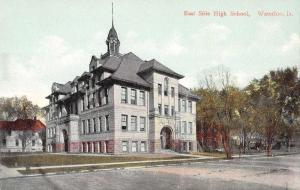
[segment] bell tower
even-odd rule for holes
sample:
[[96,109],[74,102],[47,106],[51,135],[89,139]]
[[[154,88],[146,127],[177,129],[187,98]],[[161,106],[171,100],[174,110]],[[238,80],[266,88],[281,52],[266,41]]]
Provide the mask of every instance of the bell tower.
[[109,56],[118,55],[119,55],[119,51],[120,41],[119,41],[117,33],[114,27],[113,10],[113,2],[112,4],[112,26],[110,30],[109,29],[109,33],[106,40],[107,49],[107,53]]

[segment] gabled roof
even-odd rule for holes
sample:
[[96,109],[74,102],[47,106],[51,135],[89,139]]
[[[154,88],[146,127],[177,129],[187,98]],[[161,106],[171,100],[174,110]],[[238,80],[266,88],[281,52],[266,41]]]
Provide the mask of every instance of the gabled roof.
[[66,84],[62,84],[54,82],[52,85],[52,94],[56,93],[61,94],[67,94],[71,92],[71,81],[67,82]]
[[89,78],[90,78],[91,74],[88,72],[84,72],[77,80],[79,81],[83,81]]
[[152,70],[163,73],[164,74],[170,75],[179,79],[183,78],[184,76],[177,73],[165,66],[156,60],[154,59],[153,59],[149,61],[145,61],[140,67],[138,73],[143,73]]
[[121,58],[116,56],[109,56],[103,59],[102,67],[109,70],[114,71],[118,68],[121,62]]
[[119,80],[140,85],[147,87],[150,87],[150,84],[147,82],[137,74],[141,64],[143,63],[143,60],[142,60],[134,54],[131,52],[129,52],[121,57],[121,63],[120,63],[118,68],[117,69],[111,76],[112,79]]
[[0,130],[4,130],[21,131],[26,131],[30,130],[35,132],[40,131],[46,128],[46,127],[40,120],[30,119],[18,119],[15,121],[0,121]]
[[195,94],[190,90],[186,87],[182,86],[184,85],[178,84],[178,87],[179,95],[188,97],[189,98],[195,99],[198,100],[201,98]]

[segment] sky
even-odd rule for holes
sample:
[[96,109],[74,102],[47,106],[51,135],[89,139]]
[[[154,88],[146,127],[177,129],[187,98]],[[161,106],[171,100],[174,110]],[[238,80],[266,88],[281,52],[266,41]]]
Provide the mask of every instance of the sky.
[[[186,77],[179,82],[190,88],[197,87],[205,76],[215,73],[218,68],[223,67],[231,73],[237,86],[243,88],[254,78],[260,78],[269,71],[293,66],[300,69],[300,0],[172,0],[114,0],[114,25],[116,29],[121,43],[120,48],[121,53],[133,52],[143,60],[149,60],[153,58]],[[92,55],[99,56],[107,51],[105,41],[111,25],[111,1],[93,0],[68,0],[0,0],[0,96],[8,97],[25,95],[35,103],[41,106],[48,105],[45,97],[51,93],[51,86],[53,82],[66,83],[87,70]],[[257,11],[274,12],[290,12],[293,16],[259,16]],[[191,12],[195,11],[210,12],[212,16],[184,16],[185,11]],[[248,12],[249,16],[241,17],[229,16],[230,11]],[[212,15],[216,11],[225,11],[227,16],[221,17]]]

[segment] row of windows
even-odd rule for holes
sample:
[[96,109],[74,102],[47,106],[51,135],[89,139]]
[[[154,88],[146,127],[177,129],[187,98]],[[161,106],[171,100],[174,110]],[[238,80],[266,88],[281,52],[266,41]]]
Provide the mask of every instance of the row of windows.
[[[173,106],[171,106],[171,112],[169,112],[169,105],[164,105],[164,115],[169,116],[174,116],[175,114],[175,107]],[[160,104],[158,104],[158,110],[160,115],[162,115],[162,105]]]
[[[140,141],[142,142],[136,141],[132,141],[130,144],[130,141],[122,141],[122,151],[125,152],[146,152],[147,150],[147,145],[146,141]],[[129,146],[129,145],[131,145],[131,150]]]
[[193,123],[191,122],[182,121],[178,127],[177,130],[178,133],[185,134],[192,134],[193,132]]
[[182,146],[181,144],[182,150],[183,152],[190,151],[194,150],[193,149],[193,143],[191,142],[182,142]]
[[128,115],[122,114],[121,117],[121,125],[122,131],[129,131],[127,130],[134,131],[145,131],[146,125],[146,117],[140,117],[139,120],[140,121],[139,124],[139,130],[138,127],[138,123],[137,118],[139,117],[135,116],[131,116],[130,119],[131,117],[130,124],[130,130],[129,128],[128,119]]
[[48,138],[51,138],[55,136],[56,132],[56,128],[54,127],[52,128],[48,128]]
[[[87,95],[87,100],[85,103],[85,99],[83,97],[81,100],[81,109],[82,111],[86,109],[86,108],[89,109],[92,107],[96,107],[96,99],[98,102],[98,106],[103,106],[108,104],[109,103],[108,100],[109,91],[106,87],[103,91],[99,90],[96,92],[90,93],[92,94]],[[86,103],[87,103],[86,107],[85,104]]]
[[[18,139],[16,139],[15,142],[15,146],[17,146],[17,147],[21,145],[19,142],[21,141]],[[34,140],[31,141],[31,146],[35,146],[36,145],[36,141]],[[5,146],[6,146],[6,139],[2,139],[2,145]]]
[[192,101],[188,101],[188,106],[185,104],[187,104],[187,100],[184,100],[180,99],[179,98],[178,103],[179,112],[187,112],[192,113]]
[[[169,105],[164,105],[163,111],[162,108],[162,104],[158,104],[158,111],[160,115],[165,114],[163,115],[170,116],[174,116],[175,112],[175,107],[173,106],[171,106],[171,110],[169,113]],[[179,99],[179,103],[178,108],[179,106],[179,112],[187,112],[186,105],[186,100],[183,100]],[[192,113],[192,101],[188,101],[188,112],[191,113]]]
[[[166,77],[164,79],[164,96],[168,96],[169,94],[169,79],[170,78]],[[158,84],[158,95],[162,95],[162,84]],[[174,97],[175,95],[175,88],[173,87],[171,87],[171,97]]]
[[[121,90],[121,103],[128,103],[128,88],[126,87],[122,87]],[[130,104],[138,105],[136,104],[138,104],[137,99],[137,90],[135,89],[131,89],[130,92]],[[139,91],[139,105],[140,105],[144,106],[145,104],[145,91]]]
[[[87,134],[98,133],[108,131],[110,131],[109,120],[109,115],[105,115],[107,116],[97,118],[98,121],[96,123],[96,118],[84,120],[82,120],[81,127],[81,134]],[[103,122],[103,118],[104,120],[104,126],[102,126]]]

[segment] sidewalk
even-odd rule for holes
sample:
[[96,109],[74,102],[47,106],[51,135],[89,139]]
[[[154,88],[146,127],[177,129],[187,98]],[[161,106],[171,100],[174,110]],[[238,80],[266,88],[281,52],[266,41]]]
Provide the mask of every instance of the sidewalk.
[[0,179],[3,178],[15,177],[24,176],[21,174],[17,171],[17,168],[7,168],[7,167],[0,164]]

